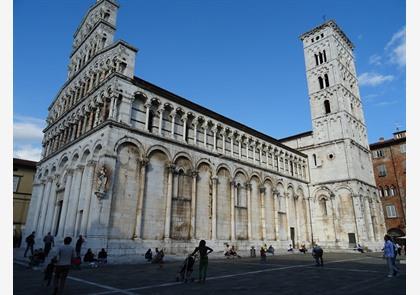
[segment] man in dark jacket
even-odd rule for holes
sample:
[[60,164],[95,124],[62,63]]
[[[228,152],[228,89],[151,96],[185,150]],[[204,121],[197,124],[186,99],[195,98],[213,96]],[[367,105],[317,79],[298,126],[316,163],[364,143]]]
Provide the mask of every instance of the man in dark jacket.
[[77,258],[78,257],[82,257],[80,256],[82,244],[84,243],[84,240],[82,235],[79,235],[79,237],[76,243],[76,245],[75,250]]
[[323,250],[319,245],[315,244],[315,246],[313,248],[312,254],[315,259],[316,263],[316,266],[323,266],[323,257],[322,259],[323,254]]
[[48,234],[44,237],[43,242],[44,240],[44,250],[45,256],[49,256],[48,255],[50,251],[52,246],[54,246],[54,238],[49,231]]
[[24,257],[26,257],[27,252],[30,248],[31,254],[32,256],[33,254],[33,247],[35,243],[35,231],[33,231],[27,238],[26,236],[26,240],[25,240],[27,244],[27,246],[24,253]]

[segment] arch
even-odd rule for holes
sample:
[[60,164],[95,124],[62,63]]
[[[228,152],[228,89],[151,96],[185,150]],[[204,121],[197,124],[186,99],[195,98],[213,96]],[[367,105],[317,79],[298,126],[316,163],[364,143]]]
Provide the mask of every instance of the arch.
[[165,147],[161,145],[153,145],[147,149],[146,156],[149,157],[154,153],[154,152],[159,151],[166,155],[169,161],[172,158],[168,149]]
[[260,184],[262,181],[262,176],[260,175],[261,174],[255,171],[254,171],[252,172],[251,173],[249,179],[251,180],[252,178],[256,178]]
[[193,161],[191,155],[183,151],[179,152],[177,152],[173,158],[172,162],[174,162],[174,163],[181,157],[187,158],[191,163],[192,165],[193,163]]
[[273,181],[272,177],[267,175],[267,176],[264,177],[263,183],[270,182],[271,186],[273,187],[275,182]]
[[195,171],[196,169],[197,171],[202,164],[207,164],[211,169],[212,175],[214,175],[214,173],[213,166],[209,160],[210,159],[204,158],[200,158],[202,159],[199,159],[196,163],[194,167]]
[[218,165],[216,169],[216,174],[220,174],[219,173],[221,169],[225,169],[229,172],[228,173],[230,177],[232,175],[231,170],[229,166],[223,163],[222,163]]
[[68,161],[68,157],[66,153],[60,158],[59,163],[59,169],[62,169],[64,166]]
[[248,179],[248,174],[243,168],[239,167],[238,168],[237,167],[233,173],[233,177],[235,178],[239,173],[242,173],[245,177],[247,181]]
[[82,155],[80,162],[82,164],[86,163],[88,158],[90,155],[90,153],[89,148],[86,148]]
[[136,146],[143,155],[144,153],[144,149],[142,144],[136,139],[132,137],[126,136],[124,136],[124,137],[120,139],[115,143],[113,151],[116,152],[121,148],[119,147],[125,144],[130,143]]

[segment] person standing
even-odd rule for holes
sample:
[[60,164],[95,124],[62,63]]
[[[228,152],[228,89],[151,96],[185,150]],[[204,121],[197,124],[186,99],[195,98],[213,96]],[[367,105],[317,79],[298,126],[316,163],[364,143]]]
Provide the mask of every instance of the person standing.
[[312,251],[312,254],[315,260],[316,264],[316,266],[323,266],[323,249],[318,245],[316,243]]
[[208,265],[208,254],[214,251],[210,248],[206,246],[206,244],[205,240],[201,240],[198,247],[197,246],[191,256],[194,256],[195,253],[199,252],[200,257],[199,268],[199,283],[205,283]]
[[81,257],[81,252],[82,244],[86,241],[84,240],[82,235],[79,235],[79,237],[76,243],[75,252],[76,250],[76,255],[77,257]]
[[49,231],[46,236],[45,236],[43,240],[44,244],[44,252],[46,257],[47,257],[52,247],[53,245],[54,247],[54,238]]
[[29,250],[31,251],[31,255],[33,255],[33,247],[35,243],[35,231],[33,231],[30,235],[26,237],[26,240],[27,246],[24,253],[24,257],[26,257],[27,251]]
[[57,262],[55,267],[54,286],[54,290],[53,294],[62,294],[64,287],[65,281],[71,266],[71,262],[74,257],[74,248],[70,245],[72,238],[67,236],[64,240],[64,245],[59,246],[58,251],[58,257]]
[[385,235],[384,238],[384,256],[387,262],[388,270],[388,277],[392,277],[397,275],[399,271],[394,262],[395,252],[394,244],[393,244],[389,235]]

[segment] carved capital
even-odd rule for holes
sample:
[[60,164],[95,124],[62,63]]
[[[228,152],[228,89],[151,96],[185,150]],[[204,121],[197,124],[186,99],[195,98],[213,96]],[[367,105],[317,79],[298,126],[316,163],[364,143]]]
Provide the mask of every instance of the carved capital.
[[97,164],[97,161],[91,160],[87,161],[87,164],[85,165],[89,166],[93,166]]
[[245,188],[249,190],[253,187],[252,186],[250,182],[246,182],[245,184]]
[[170,174],[171,173],[175,173],[176,171],[176,165],[172,163],[168,163],[166,166]]
[[266,192],[266,188],[264,186],[260,186],[259,188],[259,192],[261,193],[265,193]]
[[192,170],[191,172],[191,176],[194,178],[198,176],[198,171],[196,170]]
[[142,167],[146,167],[149,163],[149,159],[145,157],[146,158],[142,158],[139,162],[139,163],[141,166]]
[[236,185],[236,183],[233,179],[231,182],[230,180],[230,185],[235,187]]

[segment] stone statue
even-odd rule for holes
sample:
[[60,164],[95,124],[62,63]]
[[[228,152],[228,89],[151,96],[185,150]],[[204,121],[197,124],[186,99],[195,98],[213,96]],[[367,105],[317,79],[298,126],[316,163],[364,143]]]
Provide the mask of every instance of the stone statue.
[[98,173],[97,176],[97,192],[102,193],[104,193],[106,188],[106,186],[108,179],[107,175],[107,171],[105,167],[106,166],[102,166],[102,167]]

